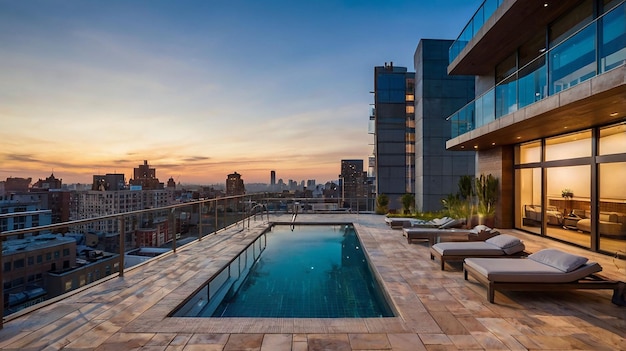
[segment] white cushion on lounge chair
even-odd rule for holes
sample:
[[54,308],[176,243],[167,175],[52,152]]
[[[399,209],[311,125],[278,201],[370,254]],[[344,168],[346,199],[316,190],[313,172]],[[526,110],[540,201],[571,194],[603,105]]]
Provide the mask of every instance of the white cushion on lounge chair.
[[458,226],[462,224],[462,221],[457,219],[449,218],[448,219],[448,220],[442,224],[439,225],[440,230],[441,229],[445,229],[452,228]]
[[571,272],[584,264],[589,260],[585,257],[576,255],[553,249],[544,249],[528,256],[529,259],[545,264],[558,269],[564,272]]
[[487,255],[491,256],[500,255],[511,255],[522,251],[526,248],[522,241],[515,237],[507,234],[499,234],[485,241],[455,242],[448,242],[435,244],[432,248],[442,255],[453,255],[457,256],[461,255],[474,256]]
[[[495,245],[503,250],[508,254],[515,253],[525,249],[524,245],[523,247],[522,241],[518,238],[510,235],[504,234],[500,234],[502,235],[497,235],[486,240],[487,243]],[[521,250],[519,249],[521,243]],[[507,252],[512,250],[512,252]]]
[[480,241],[472,241],[468,242],[446,242],[438,243],[432,246],[432,249],[436,251],[443,256],[447,255],[458,256],[466,255],[473,256],[477,256],[484,255],[488,256],[501,255],[505,255],[505,252],[499,247],[495,245]]
[[570,272],[566,272],[546,264],[529,259],[511,258],[467,258],[464,263],[471,267],[484,276],[490,281],[503,282],[528,283],[563,283],[574,282],[587,276],[602,270],[601,266],[594,262],[589,262]]

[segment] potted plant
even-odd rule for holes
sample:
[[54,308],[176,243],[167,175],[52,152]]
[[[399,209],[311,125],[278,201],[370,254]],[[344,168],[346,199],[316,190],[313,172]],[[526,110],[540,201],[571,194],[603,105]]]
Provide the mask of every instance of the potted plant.
[[405,193],[401,198],[401,200],[403,207],[403,214],[411,214],[412,210],[415,206],[414,207],[415,202],[415,198],[414,194],[409,193]]
[[489,173],[487,176],[481,174],[480,177],[476,178],[475,184],[476,194],[478,202],[477,211],[479,218],[479,223],[484,224],[490,227],[493,227],[495,220],[495,207],[498,196],[498,179]]
[[573,193],[571,189],[566,188],[562,190],[562,197],[568,199],[574,198],[573,197]]
[[376,199],[376,211],[374,211],[378,214],[385,214],[388,212],[389,198],[386,194],[380,194]]

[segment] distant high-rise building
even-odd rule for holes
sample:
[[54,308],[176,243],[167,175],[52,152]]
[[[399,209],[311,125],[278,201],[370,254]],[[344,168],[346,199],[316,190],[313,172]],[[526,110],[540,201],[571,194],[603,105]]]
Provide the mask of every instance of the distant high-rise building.
[[149,166],[147,160],[144,160],[144,164],[134,168],[134,172],[133,179],[129,180],[129,185],[134,186],[141,186],[141,189],[146,190],[164,189],[164,184],[159,182],[159,180],[156,176],[156,169]]
[[374,172],[376,193],[386,195],[390,198],[389,206],[391,210],[399,209],[402,205],[400,199],[405,193],[414,193],[415,167],[415,115],[414,111],[415,85],[415,73],[407,72],[407,67],[398,67],[385,63],[385,65],[374,67],[374,107],[370,119],[374,124],[373,128],[374,140]]
[[13,193],[23,193],[28,192],[29,188],[32,178],[9,177],[3,182],[4,191],[6,194]]
[[474,163],[475,152],[471,150],[461,152],[446,150],[446,142],[451,136],[451,130],[450,121],[445,119],[474,98],[474,76],[451,76],[447,75],[448,59],[448,50],[453,40],[441,40],[421,39],[417,47],[414,56],[415,80],[415,187],[416,210],[427,212],[440,210],[442,206],[441,200],[446,198],[448,194],[457,194],[459,178],[465,175],[474,175],[475,171]]
[[59,179],[55,178],[54,174],[52,174],[44,180],[40,179],[32,185],[31,191],[36,190],[62,189],[62,179]]
[[271,189],[274,189],[276,185],[276,173],[273,169],[270,173],[270,183]]
[[126,189],[125,177],[124,174],[107,174],[105,175],[93,175],[93,181],[91,190],[98,191],[117,191]]
[[228,175],[226,182],[226,195],[229,196],[237,195],[241,195],[245,194],[245,188],[243,179],[241,179],[241,175],[236,172]]
[[364,185],[366,174],[363,170],[363,160],[341,160],[340,186],[342,191],[341,195],[343,203],[342,207],[349,207],[356,210],[360,205],[365,206],[365,201],[363,201],[364,189]]
[[167,188],[170,189],[175,189],[176,187],[176,183],[174,179],[172,178],[174,177],[170,177],[168,180],[167,184]]

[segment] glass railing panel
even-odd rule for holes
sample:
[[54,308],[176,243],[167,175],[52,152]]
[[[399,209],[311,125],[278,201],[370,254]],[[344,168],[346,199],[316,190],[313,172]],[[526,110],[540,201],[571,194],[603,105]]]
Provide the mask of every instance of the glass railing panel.
[[483,25],[485,20],[484,3],[478,10],[472,19],[472,23],[471,27],[472,29],[471,33],[473,38],[478,32]]
[[495,12],[502,2],[501,0],[485,0],[465,27],[459,36],[451,46],[449,50],[449,62],[451,63],[460,53],[469,42],[478,32],[489,18]]
[[476,105],[476,119],[475,128],[487,124],[495,119],[494,109],[495,97],[495,93],[494,89],[492,89],[484,94],[477,100]]
[[547,96],[547,79],[545,59],[545,53],[527,65],[518,72],[518,107],[522,108],[536,102],[541,100]]
[[600,56],[601,63],[600,68],[601,72],[605,72],[611,69],[619,66],[626,62],[626,3],[623,4],[614,9],[603,17],[601,21],[602,34],[602,41],[600,49]]
[[517,110],[517,81],[514,74],[496,86],[495,91],[495,114],[496,118],[500,117],[513,112]]
[[451,137],[453,138],[463,134],[473,129],[474,129],[475,117],[475,102],[471,102],[449,118],[451,125]]
[[595,25],[590,25],[573,36],[550,51],[550,96],[573,86],[596,75],[595,53],[595,42],[596,34]]
[[[14,313],[22,309],[85,286],[112,275],[120,274],[124,269],[133,267],[205,235],[235,223],[245,226],[243,219],[251,213],[249,205],[254,203],[249,195],[236,198],[205,200],[117,214],[110,214],[92,218],[74,218],[69,222],[23,227],[2,227],[2,254],[5,265],[1,292],[8,297],[1,314],[6,315]],[[22,223],[22,218],[33,217],[32,212],[18,212],[0,216],[3,221]],[[85,216],[78,213],[74,217]]]

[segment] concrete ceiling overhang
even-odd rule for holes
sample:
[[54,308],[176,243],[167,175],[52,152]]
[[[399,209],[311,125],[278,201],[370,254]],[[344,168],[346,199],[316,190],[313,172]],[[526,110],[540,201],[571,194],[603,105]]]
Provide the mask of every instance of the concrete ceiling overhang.
[[586,129],[597,126],[620,122],[626,122],[626,65],[617,68],[557,94],[548,97],[541,101],[499,118],[485,125],[447,141],[446,146],[448,150],[466,151],[471,150],[482,150],[500,146],[521,143],[538,139]]
[[571,8],[574,1],[550,0],[505,0],[456,58],[448,67],[448,75],[483,75],[491,73],[496,65],[510,55],[519,47],[545,28],[552,22]]

